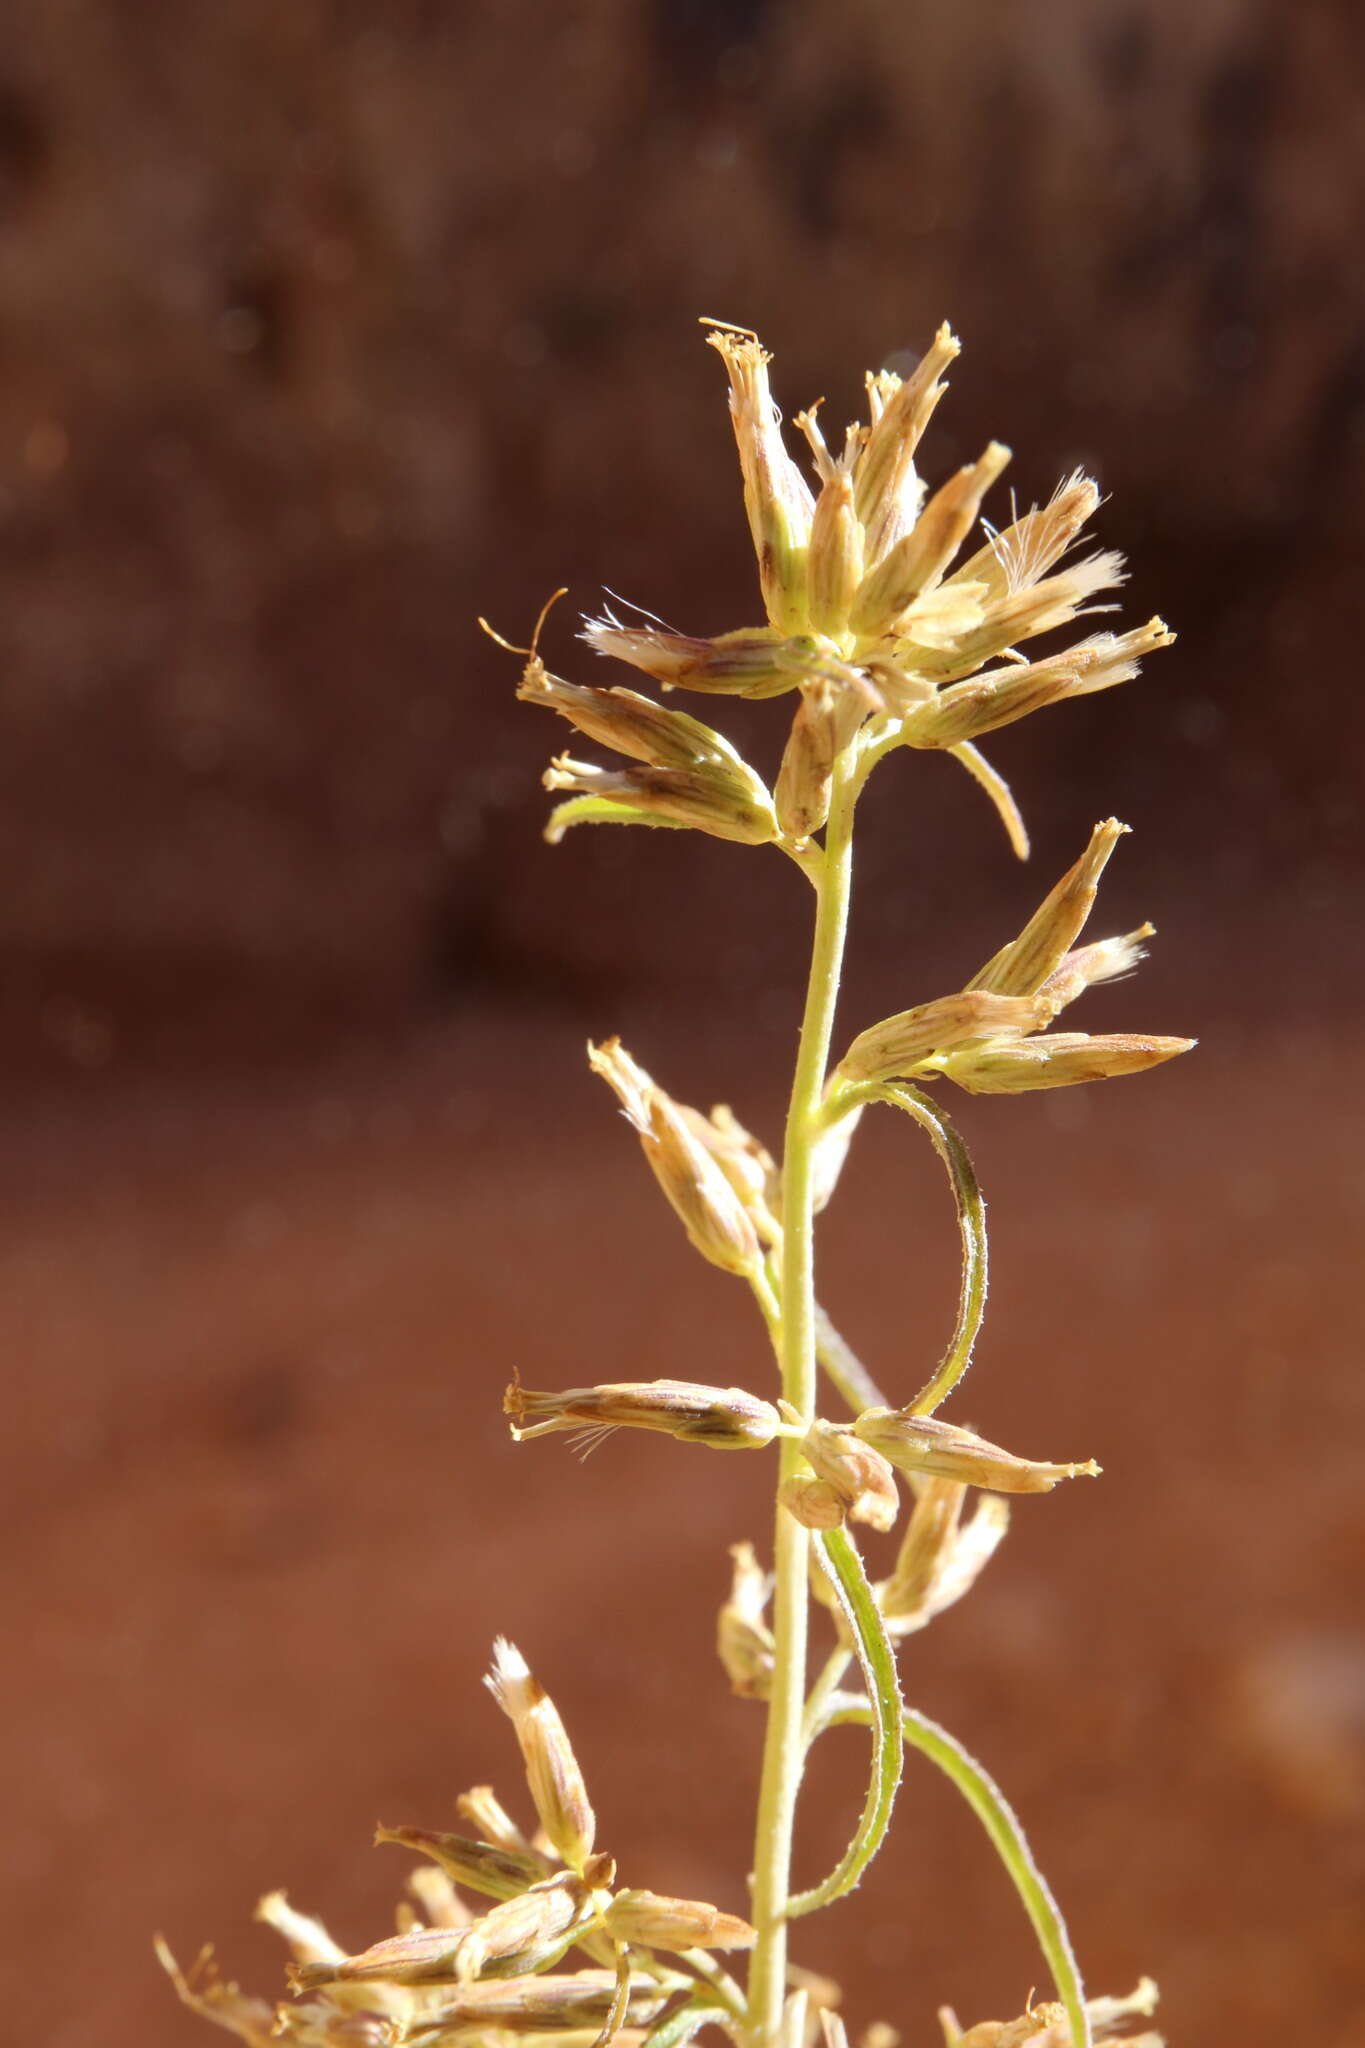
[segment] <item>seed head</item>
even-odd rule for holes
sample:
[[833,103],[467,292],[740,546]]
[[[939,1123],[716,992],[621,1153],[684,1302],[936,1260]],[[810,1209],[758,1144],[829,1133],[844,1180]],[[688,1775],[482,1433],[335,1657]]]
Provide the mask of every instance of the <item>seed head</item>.
[[840,1078],[847,1082],[878,1081],[911,1074],[927,1061],[963,1045],[1014,1038],[1045,1026],[1055,1013],[1051,1006],[1032,997],[994,994],[974,990],[932,1001],[884,1020],[856,1038],[836,1070]]
[[1133,1034],[1090,1035],[1082,1033],[1067,1033],[1008,1042],[1002,1040],[950,1054],[941,1064],[944,1074],[969,1093],[1018,1093],[1077,1084],[1142,1072],[1192,1049],[1196,1041],[1186,1038]]
[[572,684],[550,674],[537,656],[528,661],[517,695],[521,701],[537,703],[556,711],[587,738],[655,767],[688,768],[739,761],[729,742],[698,719],[659,705],[633,691],[619,687],[597,688]]
[[846,1516],[881,1532],[891,1529],[899,1511],[899,1496],[893,1472],[886,1459],[850,1430],[817,1419],[802,1441],[802,1450],[818,1480],[830,1490],[838,1506],[838,1521]]
[[734,695],[760,700],[795,690],[803,675],[812,671],[817,659],[816,642],[799,638],[785,640],[768,628],[741,630],[709,639],[682,635],[654,625],[627,626],[608,611],[600,619],[586,620],[581,637],[601,655],[625,661],[653,677],[667,690],[680,686],[699,693]]
[[936,1475],[1004,1493],[1049,1492],[1060,1480],[1077,1476],[1097,1476],[1101,1468],[1092,1460],[1081,1464],[1049,1464],[1020,1459],[970,1432],[929,1417],[916,1416],[907,1410],[872,1409],[859,1416],[852,1426],[856,1435],[905,1473]]
[[432,1858],[453,1881],[499,1901],[513,1898],[537,1883],[547,1874],[543,1862],[530,1852],[516,1852],[453,1833],[437,1832],[414,1827],[380,1827],[376,1829],[375,1843],[394,1843]]
[[[529,1975],[500,1982],[483,1982],[465,1985],[448,1998],[426,2006],[410,2038],[419,2040],[437,2030],[453,2036],[458,2028],[469,2038],[501,2033],[563,2034],[583,2031],[600,2026],[610,2014],[616,1990],[615,1973],[599,1969],[559,1975]],[[646,2024],[660,2013],[670,1993],[642,1974],[630,1979],[628,2021],[634,2025]]]
[[629,1889],[617,1893],[602,1915],[603,1923],[615,1941],[679,1953],[691,1948],[733,1950],[753,1947],[756,1931],[746,1922],[707,1903],[666,1897],[647,1890]]
[[547,1968],[561,1957],[595,1909],[589,1884],[565,1871],[514,1899],[502,1903],[466,1928],[416,1928],[375,1943],[360,1953],[334,1961],[300,1964],[292,1975],[301,1990],[341,1981],[345,1983],[381,1981],[405,1984],[471,1983],[481,1976],[512,1976]]
[[547,790],[576,792],[576,799],[556,807],[545,829],[546,840],[555,845],[572,825],[587,822],[649,823],[696,829],[714,837],[750,844],[763,844],[777,836],[778,826],[771,798],[765,785],[737,755],[728,761],[707,761],[691,767],[654,767],[640,762],[621,769],[609,769],[565,755],[556,757],[542,779]]

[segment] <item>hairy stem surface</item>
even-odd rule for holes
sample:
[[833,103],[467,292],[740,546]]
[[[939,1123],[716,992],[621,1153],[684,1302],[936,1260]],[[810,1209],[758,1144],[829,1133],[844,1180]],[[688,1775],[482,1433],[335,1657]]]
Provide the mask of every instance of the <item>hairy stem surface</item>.
[[[783,1396],[804,1420],[813,1417],[816,1385],[816,1326],[813,1231],[814,1153],[846,935],[851,878],[851,840],[855,791],[850,763],[842,761],[836,770],[823,857],[816,881],[817,906],[808,986],[786,1129],[783,1165],[783,1254],[780,1281],[780,1358]],[[795,1805],[804,1763],[803,1721],[807,1652],[809,1534],[780,1506],[776,1517],[773,1616],[775,1666],[769,1704],[755,1843],[752,1915],[757,1934],[749,1978],[750,2036],[755,2048],[771,2048],[777,2039],[786,1987],[787,1925]],[[796,1472],[802,1459],[798,1440],[787,1438],[782,1445],[781,1478]]]

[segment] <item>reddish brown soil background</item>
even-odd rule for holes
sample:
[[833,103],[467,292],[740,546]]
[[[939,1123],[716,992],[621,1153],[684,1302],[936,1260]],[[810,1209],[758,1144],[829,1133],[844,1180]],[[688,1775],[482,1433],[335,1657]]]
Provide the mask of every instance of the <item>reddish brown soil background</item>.
[[[1172,2040],[1208,2048],[1365,2042],[1365,1650],[1362,1579],[1360,841],[1362,32],[1351,5],[1066,1],[1041,9],[602,0],[578,6],[15,0],[0,30],[0,1048],[6,1574],[3,2036],[52,2048],[139,2048],[200,2038],[153,1971],[151,1929],[273,1986],[278,1963],[249,1908],[279,1882],[357,1943],[379,1932],[405,1864],[366,1845],[375,1818],[442,1823],[466,1784],[517,1785],[509,1734],[478,1682],[495,1630],[522,1641],[571,1718],[610,1844],[632,1880],[742,1906],[758,1715],[725,1694],[709,1646],[729,1541],[763,1532],[759,1463],[616,1439],[581,1469],[555,1443],[510,1447],[497,1410],[502,1383],[671,1374],[762,1383],[768,1367],[736,1289],[693,1264],[578,1048],[613,1027],[684,1097],[726,1097],[772,1135],[794,1034],[805,902],[776,860],[672,835],[541,847],[535,777],[557,735],[511,704],[512,667],[472,627],[482,609],[516,636],[559,580],[590,608],[603,581],[701,632],[747,620],[755,606],[717,367],[696,342],[697,313],[750,321],[773,343],[788,410],[822,392],[842,419],[864,366],[921,346],[946,314],[969,345],[931,453],[942,469],[1005,434],[1025,499],[1086,460],[1113,493],[1103,533],[1133,556],[1132,615],[1164,609],[1183,638],[1137,687],[1029,722],[995,748],[1037,827],[1033,871],[1013,868],[977,795],[933,759],[894,764],[869,799],[849,1021],[959,985],[1111,809],[1138,825],[1111,875],[1104,929],[1155,917],[1163,938],[1140,979],[1092,999],[1090,1022],[1200,1033],[1198,1056],[1143,1083],[964,1110],[996,1224],[993,1315],[961,1415],[1027,1452],[1101,1458],[1104,1482],[1029,1504],[977,1595],[908,1650],[909,1690],[994,1767],[1029,1822],[1097,1986],[1160,1976]],[[809,1928],[808,1960],[842,1977],[853,2024],[884,2015],[925,2043],[941,1998],[969,2017],[1016,2012],[1042,1968],[968,1815],[912,1764],[896,1837],[859,1897]],[[890,1388],[909,1391],[942,1341],[954,1289],[947,1198],[905,1131],[870,1129],[830,1218],[826,1292]],[[831,1740],[802,1854],[812,1875],[839,1850],[858,1794],[853,1736]],[[762,706],[731,725],[769,766],[781,718]]]

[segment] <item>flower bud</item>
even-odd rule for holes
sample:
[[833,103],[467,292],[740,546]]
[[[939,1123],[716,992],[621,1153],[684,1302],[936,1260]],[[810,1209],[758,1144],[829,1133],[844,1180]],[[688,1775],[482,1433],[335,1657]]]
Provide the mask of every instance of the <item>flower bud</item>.
[[545,1835],[564,1863],[573,1871],[582,1871],[591,1855],[595,1832],[595,1817],[587,1795],[583,1776],[558,1711],[529,1669],[520,1651],[503,1637],[495,1642],[493,1670],[485,1682],[513,1724],[523,1757],[529,1789]]
[[884,1020],[856,1038],[836,1070],[845,1082],[878,1081],[912,1073],[926,1060],[963,1044],[1037,1030],[1051,1019],[1053,1010],[1032,996],[1008,995],[970,991],[932,1001]]
[[850,1431],[817,1419],[803,1440],[802,1450],[818,1479],[832,1490],[844,1514],[881,1532],[891,1529],[899,1511],[899,1493],[888,1461]]
[[619,687],[601,688],[571,684],[549,673],[537,656],[528,663],[516,695],[521,701],[539,704],[558,712],[589,739],[653,766],[680,768],[739,761],[731,744],[702,721],[658,705],[635,692]]
[[938,582],[976,520],[983,497],[1010,460],[1010,451],[1002,444],[992,442],[976,463],[963,468],[931,498],[911,530],[871,569],[860,586],[849,616],[849,626],[859,635],[875,639],[891,632],[915,600]]
[[1118,841],[1130,828],[1111,818],[1095,826],[1086,850],[1055,886],[1018,937],[996,954],[968,984],[969,990],[1012,996],[1035,996],[1061,964],[1088,919],[1095,900],[1099,879]]
[[691,828],[731,841],[755,845],[767,843],[777,836],[778,826],[768,789],[740,757],[711,759],[688,768],[663,768],[642,764],[612,770],[564,755],[556,757],[542,779],[546,789],[575,791],[580,799],[557,806],[546,826],[546,840],[557,845],[568,828],[579,823],[649,823]]
[[851,606],[864,574],[864,532],[855,512],[853,485],[845,468],[832,468],[817,499],[812,524],[808,564],[810,624],[815,632],[839,637],[848,630]]
[[785,640],[770,629],[740,630],[711,639],[681,635],[655,626],[629,627],[607,612],[601,619],[587,621],[581,637],[602,656],[620,659],[644,671],[668,689],[682,687],[696,692],[735,695],[759,700],[795,689],[803,674],[802,661],[814,653],[814,642]]
[[1174,643],[1175,637],[1158,618],[1124,635],[1097,634],[1061,654],[1042,661],[1000,667],[942,690],[935,698],[906,714],[905,743],[930,749],[954,746],[988,731],[997,730],[1055,702],[1111,688],[1135,677],[1139,670],[1139,657]]
[[868,374],[867,387],[872,420],[855,479],[855,507],[866,532],[868,562],[877,563],[915,525],[922,494],[913,459],[917,445],[944,391],[942,373],[960,352],[960,344],[945,323],[916,369],[904,382],[888,373]]
[[861,725],[870,708],[867,693],[822,681],[804,685],[774,788],[774,805],[781,830],[794,840],[803,841],[825,824],[829,812],[834,764]]
[[793,1475],[782,1482],[778,1490],[779,1501],[802,1526],[816,1531],[827,1531],[841,1526],[845,1518],[845,1505],[836,1490],[826,1480],[808,1475]]
[[751,1543],[732,1545],[733,1574],[730,1596],[719,1612],[717,1628],[717,1652],[735,1695],[745,1698],[767,1698],[774,1665],[774,1639],[765,1619],[770,1580],[760,1567]]
[[388,1981],[401,1984],[472,1983],[479,1975],[506,1976],[547,1968],[564,1953],[595,1909],[590,1886],[567,1871],[498,1906],[466,1929],[419,1928],[381,1940],[358,1954],[335,1961],[301,1964],[292,1972],[296,1986],[304,1990],[336,1982]]
[[500,1901],[515,1897],[541,1880],[546,1874],[542,1861],[530,1852],[515,1852],[452,1833],[437,1832],[414,1827],[379,1827],[375,1833],[376,1844],[393,1843],[430,1857],[455,1882]]
[[706,1903],[665,1897],[647,1890],[629,1889],[617,1893],[602,1915],[604,1925],[615,1941],[676,1952],[692,1948],[732,1950],[752,1948],[757,1937],[753,1926]]
[[[571,1974],[531,1976],[465,1985],[448,1999],[423,2007],[420,2023],[423,2032],[430,2028],[467,2031],[470,2038],[491,2033],[570,2033],[602,2026],[612,2010],[616,1989],[615,1973],[605,1970],[585,1970]],[[655,2018],[671,1994],[645,1975],[631,1978],[627,2021],[639,2026]]]
[[740,458],[746,508],[769,622],[781,633],[800,633],[807,628],[806,578],[813,505],[810,489],[784,446],[778,412],[771,396],[767,370],[769,355],[752,335],[722,329],[706,336],[725,361],[731,386],[730,409]]
[[979,1497],[974,1515],[964,1525],[960,1517],[967,1490],[963,1481],[931,1476],[920,1480],[920,1491],[891,1576],[878,1587],[878,1602],[889,1634],[897,1638],[917,1631],[968,1592],[1007,1532],[1010,1506],[1005,1498],[989,1492]]
[[922,704],[909,707],[904,722],[904,742],[914,748],[947,750],[1004,727],[1068,697],[1087,693],[1088,673],[1098,666],[1098,658],[1089,648],[1079,647],[1045,661],[1002,666],[946,688]]
[[715,1158],[711,1144],[699,1142],[682,1111],[614,1039],[589,1046],[589,1065],[610,1084],[640,1138],[647,1162],[696,1249],[711,1262],[734,1274],[749,1275],[757,1271],[763,1259],[756,1229],[748,1208]]
[[771,1442],[781,1424],[775,1407],[739,1388],[721,1388],[665,1379],[646,1383],[623,1383],[553,1392],[533,1392],[515,1381],[505,1390],[504,1409],[513,1419],[513,1431],[518,1440],[565,1430],[595,1431],[634,1426],[663,1433],[682,1441],[723,1449],[760,1448]]
[[1081,1464],[1048,1464],[1021,1459],[967,1431],[930,1417],[916,1416],[906,1410],[875,1409],[863,1413],[852,1425],[854,1432],[903,1472],[932,1474],[1003,1493],[1049,1492],[1061,1479],[1077,1476],[1097,1476],[1101,1468],[1092,1460]]
[[1001,1040],[949,1054],[940,1071],[969,1093],[1018,1093],[1077,1084],[1142,1072],[1194,1048],[1195,1039],[1134,1034],[1091,1035],[1074,1033],[1025,1038],[1014,1042]]

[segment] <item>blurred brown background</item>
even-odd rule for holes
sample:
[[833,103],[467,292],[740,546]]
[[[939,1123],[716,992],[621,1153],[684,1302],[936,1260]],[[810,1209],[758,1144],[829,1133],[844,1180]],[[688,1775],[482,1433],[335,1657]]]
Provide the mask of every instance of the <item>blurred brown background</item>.
[[[1097,1989],[1159,1975],[1172,2041],[1209,2048],[1365,2042],[1365,1666],[1359,1313],[1361,980],[1362,25],[1351,0],[1052,0],[1044,7],[598,0],[583,5],[11,0],[0,24],[0,1062],[6,1545],[5,2037],[59,2048],[195,2041],[150,1960],[152,1927],[272,1988],[279,1964],[249,1907],[278,1882],[355,1944],[379,1934],[405,1863],[367,1846],[375,1818],[446,1824],[453,1792],[486,1777],[518,1794],[511,1734],[477,1683],[496,1629],[522,1642],[577,1731],[608,1842],[632,1880],[742,1908],[758,1713],[726,1695],[709,1646],[730,1540],[764,1534],[760,1463],[617,1439],[582,1469],[554,1442],[511,1450],[497,1408],[511,1365],[535,1385],[664,1374],[764,1383],[769,1368],[738,1289],[692,1261],[579,1048],[614,1027],[679,1095],[729,1101],[774,1137],[794,1034],[807,902],[778,859],[671,834],[539,840],[538,772],[563,729],[513,705],[514,664],[476,633],[479,610],[517,639],[559,581],[589,610],[605,584],[701,633],[758,612],[720,375],[693,322],[712,313],[764,334],[788,412],[823,392],[841,422],[869,365],[904,361],[949,316],[968,347],[925,453],[936,475],[1002,434],[1025,502],[1081,461],[1112,491],[1101,532],[1131,554],[1130,621],[1161,608],[1182,637],[1140,683],[1020,725],[993,744],[1036,829],[1032,869],[1015,868],[988,808],[950,763],[918,755],[885,769],[869,797],[847,1019],[858,1022],[955,985],[1009,934],[1109,810],[1139,827],[1111,870],[1101,931],[1153,916],[1163,937],[1139,980],[1093,998],[1083,1023],[1199,1033],[1198,1055],[1139,1084],[962,1108],[995,1219],[994,1313],[959,1417],[1035,1455],[1101,1457],[1105,1481],[1030,1504],[976,1596],[908,1647],[909,1691],[986,1758],[1029,1822]],[[912,1759],[897,1834],[858,1898],[809,1926],[805,1958],[843,1978],[852,2025],[883,2015],[926,2044],[940,1999],[970,2018],[1016,2013],[1043,1968],[969,1815]],[[891,1389],[908,1393],[943,1340],[955,1287],[948,1199],[908,1131],[870,1129],[829,1220],[826,1294]],[[832,1737],[802,1856],[812,1877],[846,1839],[862,1744]],[[760,705],[729,724],[771,767],[785,718]],[[552,665],[585,670],[563,607],[546,640]]]

